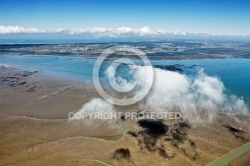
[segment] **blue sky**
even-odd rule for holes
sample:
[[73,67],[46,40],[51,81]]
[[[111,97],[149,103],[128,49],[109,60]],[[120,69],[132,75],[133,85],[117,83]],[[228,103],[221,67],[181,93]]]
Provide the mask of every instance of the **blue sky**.
[[[112,0],[33,0],[0,0],[0,38],[6,34],[31,33],[62,33],[78,35],[86,34],[84,35],[102,36],[109,35],[114,37],[121,35],[147,35],[178,34],[192,33],[193,34],[202,33],[216,35],[250,35],[250,0],[164,0]],[[124,27],[121,34],[119,27]],[[94,29],[96,28],[104,28],[102,29]],[[18,26],[14,28],[11,26]],[[157,30],[164,30],[164,32]],[[78,29],[78,31],[73,30]]]

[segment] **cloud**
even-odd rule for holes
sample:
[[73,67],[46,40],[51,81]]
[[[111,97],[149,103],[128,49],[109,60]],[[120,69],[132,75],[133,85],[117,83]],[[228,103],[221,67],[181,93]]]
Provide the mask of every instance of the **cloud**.
[[153,110],[158,111],[169,111],[173,109],[177,109],[182,113],[183,117],[190,120],[194,124],[198,123],[211,122],[216,116],[220,111],[230,114],[248,114],[248,110],[242,98],[239,98],[231,94],[225,94],[225,88],[222,81],[216,77],[209,76],[202,71],[198,72],[196,76],[194,77],[182,74],[176,72],[166,71],[159,69],[155,69],[155,80],[152,89],[151,93],[147,97],[145,103],[150,106]]
[[[223,82],[219,78],[208,75],[201,70],[197,74],[193,76],[191,75],[181,74],[177,72],[163,70],[154,68],[154,82],[150,92],[140,103],[142,107],[148,106],[150,111],[162,112],[166,112],[174,110],[180,111],[183,118],[187,119],[194,124],[199,124],[212,122],[221,111],[231,116],[237,114],[244,115],[248,114],[248,109],[242,98],[235,96],[231,94],[227,94]],[[132,90],[135,94],[139,93],[144,90],[145,85],[140,82],[147,79],[148,75],[144,72],[146,67],[147,66],[141,66],[136,69],[134,73],[134,77],[136,82],[141,88],[137,88],[137,90]],[[126,88],[131,86],[131,83],[127,81],[123,81],[120,85]],[[107,70],[107,73],[110,73],[110,66]],[[107,74],[108,78],[111,75]],[[148,83],[144,81],[146,84]]]
[[100,98],[93,98],[93,99],[83,105],[81,109],[77,112],[73,116],[69,118],[69,122],[74,122],[81,123],[88,126],[95,127],[100,128],[98,127],[105,126],[111,128],[116,129],[120,127],[118,123],[117,124],[117,119],[118,119],[115,115],[116,111],[113,105],[108,102],[107,102]]
[[[142,108],[148,107],[148,110],[159,112],[170,112],[174,110],[179,111],[184,119],[188,119],[194,126],[206,123],[210,123],[222,112],[223,112],[239,121],[239,119],[234,115],[248,115],[249,111],[243,99],[231,94],[227,94],[223,83],[219,78],[208,75],[201,70],[194,76],[190,76],[185,74],[181,74],[177,72],[163,70],[154,68],[154,76],[155,80],[150,92],[139,104]],[[115,114],[116,111],[114,106],[110,103],[99,98],[95,98],[83,105],[81,109],[77,112],[73,118],[68,120],[72,122],[80,122],[90,126],[95,126],[96,121],[87,116],[83,119],[77,118],[79,113],[81,115],[90,115],[96,113],[106,113],[110,115]],[[137,90],[132,91],[136,94],[143,90],[147,83],[145,80],[144,85],[140,85],[140,83],[148,77],[145,71],[146,66],[138,66],[134,73],[136,83],[139,83],[140,88]],[[98,125],[102,124],[109,127],[116,126],[117,122],[116,120],[109,117],[108,119],[100,119]],[[130,89],[131,83],[123,80],[121,86],[126,89]],[[106,71],[106,75],[113,78],[114,76],[109,74],[114,72],[111,65]]]
[[159,29],[153,30],[146,26],[139,28],[135,28],[124,26],[119,27],[115,28],[100,27],[88,28],[66,29],[59,28],[57,29],[41,29],[33,27],[29,28],[24,27],[15,25],[17,26],[0,26],[0,35],[7,34],[18,34],[22,33],[29,34],[36,34],[55,33],[53,34],[61,33],[71,35],[91,35],[95,37],[116,37],[137,36],[146,36],[155,37],[171,35],[173,36],[177,35],[178,36],[196,36],[217,37],[242,37],[249,38],[250,36],[250,35],[243,35],[239,36],[233,35],[222,35],[224,34],[219,35],[202,33],[194,33],[184,32],[177,30],[170,31],[163,29]]
[[37,28],[32,27],[30,28],[25,28],[21,26],[0,26],[0,34],[13,34],[26,33],[30,34],[39,33],[58,33],[63,32],[63,29],[59,29],[47,30],[41,30]]
[[42,31],[37,28],[26,28],[18,26],[0,26],[0,34],[4,34],[19,33],[42,33]]
[[[77,118],[78,114],[81,115],[88,115],[85,118],[87,119],[94,118],[89,116],[90,115],[94,115],[94,113],[102,114],[103,113],[111,113],[109,114],[115,113],[114,106],[108,102],[107,102],[100,98],[93,98],[93,99],[88,102],[89,103],[84,104],[80,110],[75,114],[76,115],[69,120],[74,120],[83,119],[81,118]],[[104,120],[106,119],[102,119],[100,120]]]
[[171,35],[186,35],[186,33],[185,32],[181,32],[177,30],[173,31],[159,30],[153,30],[148,27],[134,28],[123,26],[116,28],[97,27],[93,28],[83,28],[67,30],[62,28],[56,29],[45,30],[37,28],[31,27],[32,28],[27,28],[20,26],[0,26],[0,34],[13,34],[24,33],[28,34],[41,33],[63,33],[73,35],[92,35],[96,37],[100,37],[104,36],[111,37],[118,37],[130,35],[137,36],[150,36]]
[[113,28],[96,28],[88,29],[90,28],[81,29],[77,29],[68,31],[69,34],[92,34],[96,36],[103,36],[116,37],[128,35],[141,36],[150,36],[169,35],[186,35],[186,33],[181,32],[177,31],[169,32],[165,30],[153,30],[148,27],[143,27],[135,29],[130,27],[122,26],[123,27]]

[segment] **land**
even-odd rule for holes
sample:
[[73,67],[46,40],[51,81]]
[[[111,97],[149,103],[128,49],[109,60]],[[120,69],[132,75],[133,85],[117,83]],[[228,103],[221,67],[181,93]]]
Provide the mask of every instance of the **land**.
[[[86,43],[64,44],[0,44],[0,55],[7,55],[9,54],[14,55],[55,55],[59,55],[63,56],[67,55],[74,56],[89,58],[95,58],[105,51],[105,49],[116,46],[129,46],[140,50],[144,52],[150,60],[177,59],[175,60],[188,59],[213,59],[236,58],[250,58],[250,42],[244,42],[214,41],[191,40],[168,40],[164,41],[159,41],[137,42],[124,42],[116,43],[118,42],[104,43]],[[119,51],[114,54],[114,57],[118,57],[123,55],[130,56],[134,56],[137,52],[135,49],[129,48],[125,51]]]
[[[249,133],[249,126],[237,121],[231,117],[221,113],[217,117],[213,123],[207,123],[195,126],[184,119],[174,120],[146,120],[148,119],[134,120],[121,118],[111,123],[96,120],[91,124],[80,122],[69,122],[67,113],[79,111],[83,104],[88,102],[92,98],[99,97],[93,86],[79,82],[64,80],[46,75],[39,71],[23,71],[12,68],[0,67],[0,165],[101,165],[171,165],[180,165],[184,166],[201,165],[205,165],[231,151],[249,142],[250,138]],[[150,111],[146,108],[143,110],[136,105],[125,107],[116,107],[116,110],[124,112],[129,111],[141,112],[142,111]],[[239,163],[249,163],[249,152],[232,162],[231,165],[236,165]],[[239,116],[238,118],[242,121],[248,122],[249,116]]]
[[250,152],[249,154],[249,152],[241,156],[237,159],[236,159],[230,163],[230,166],[245,166],[249,165]]

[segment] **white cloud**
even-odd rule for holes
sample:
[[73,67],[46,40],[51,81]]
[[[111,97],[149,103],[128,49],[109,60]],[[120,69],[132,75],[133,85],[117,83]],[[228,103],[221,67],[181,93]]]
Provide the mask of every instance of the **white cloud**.
[[0,34],[4,34],[19,33],[42,33],[42,31],[37,28],[26,28],[19,26],[0,26]]
[[117,30],[118,31],[123,34],[130,33],[134,32],[132,31],[134,30],[130,27],[121,26],[123,27],[118,27]]
[[58,33],[63,32],[63,29],[59,29],[47,30],[43,30],[36,28],[33,27],[29,28],[25,28],[21,26],[0,26],[0,34],[11,34],[26,33],[32,33],[30,34],[35,33]]
[[97,27],[93,28],[72,29],[70,30],[58,29],[44,30],[37,28],[31,27],[33,28],[27,28],[20,26],[0,26],[0,34],[7,34],[28,33],[62,33],[74,35],[86,34],[93,35],[98,37],[102,36],[115,37],[130,35],[141,36],[148,36],[169,35],[184,35],[186,34],[178,31],[175,31],[169,32],[165,30],[153,30],[148,27],[134,28],[124,26],[116,28]]
[[77,29],[69,30],[65,31],[66,33],[74,35],[85,34],[90,34],[96,36],[114,36],[113,31],[113,29],[111,28],[98,27],[94,28],[89,28]]
[[[134,28],[123,26],[115,28],[100,27],[88,28],[68,29],[61,29],[63,28],[55,29],[41,29],[33,27],[29,28],[24,27],[15,25],[17,26],[0,26],[0,35],[3,34],[13,34],[24,33],[29,34],[40,33],[62,33],[72,35],[91,35],[96,37],[100,37],[104,36],[109,37],[114,37],[135,36],[152,36],[156,37],[158,36],[175,35],[184,36],[188,35],[193,36],[227,36],[231,37],[228,35],[216,35],[210,34],[192,33],[184,32],[177,30],[170,31],[163,29],[159,29],[153,30],[146,26],[139,28]],[[250,37],[248,36],[241,36],[244,37]]]
[[100,98],[93,98],[93,99],[83,105],[82,108],[71,117],[68,119],[70,123],[71,122],[76,122],[89,126],[91,126],[92,130],[94,128],[101,128],[103,127],[112,129],[116,129],[120,128],[120,125],[118,123],[118,118],[120,117],[116,117],[116,111],[114,107],[111,103],[107,102]]
[[[234,116],[234,114],[241,114],[246,115],[249,111],[243,99],[227,93],[222,81],[216,77],[210,76],[203,72],[203,70],[199,71],[197,75],[191,76],[185,74],[181,74],[177,72],[170,71],[154,68],[154,80],[153,85],[150,92],[140,103],[142,108],[148,107],[150,111],[154,111],[165,112],[176,110],[180,111],[184,119],[188,119],[193,125],[197,124],[201,124],[205,122],[209,123],[213,121],[216,117],[218,113],[223,112]],[[120,89],[129,89],[129,92],[135,96],[146,89],[144,88],[150,84],[146,81],[149,76],[146,71],[146,66],[139,66],[134,71],[134,78],[136,83],[136,87],[131,90],[131,86],[134,87],[129,81],[122,81]],[[112,85],[114,81],[119,81],[119,75],[117,78],[113,78],[115,74],[111,65],[106,71],[107,77],[111,78],[110,84]]]
[[143,27],[135,29],[134,29],[130,27],[121,26],[123,27],[113,28],[93,28],[91,29],[87,28],[83,29],[79,29],[69,30],[68,33],[71,34],[91,34],[97,36],[103,36],[116,37],[128,35],[143,36],[150,36],[169,35],[186,35],[186,33],[184,33],[177,31],[169,32],[165,30],[153,30],[148,27]]

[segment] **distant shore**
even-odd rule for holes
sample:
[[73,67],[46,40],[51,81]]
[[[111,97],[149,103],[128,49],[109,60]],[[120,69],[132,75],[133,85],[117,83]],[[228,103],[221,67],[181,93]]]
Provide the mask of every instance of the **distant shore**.
[[[65,56],[66,55],[88,58],[95,58],[106,50],[106,49],[118,46],[128,46],[139,50],[144,52],[151,60],[181,60],[204,59],[214,59],[237,58],[250,58],[250,44],[247,42],[231,41],[221,41],[187,40],[181,40],[152,41],[132,42],[117,42],[95,43],[63,43],[59,44],[55,42],[56,43],[44,44],[0,44],[0,54],[3,55],[55,55]],[[131,56],[136,55],[136,51],[130,50],[128,49],[127,51],[123,51],[115,53],[114,56]]]

